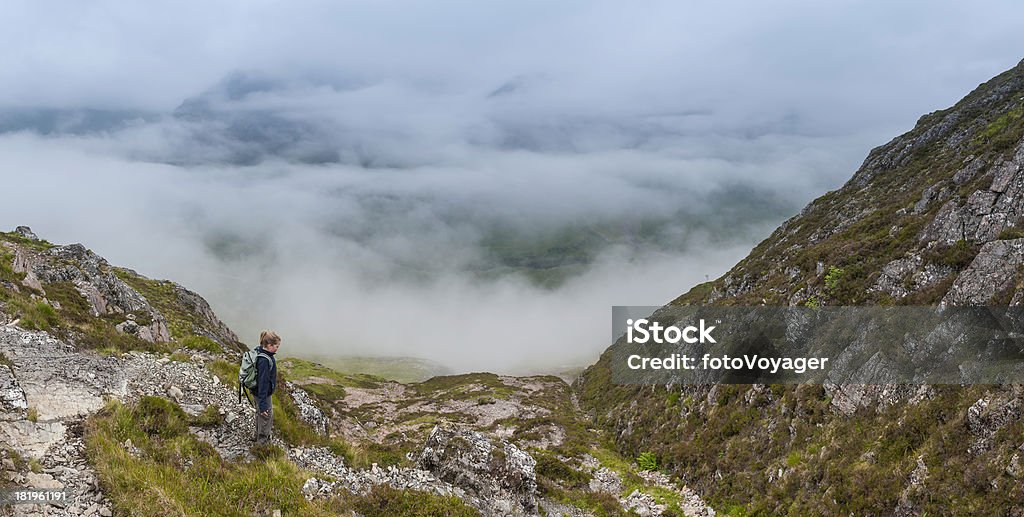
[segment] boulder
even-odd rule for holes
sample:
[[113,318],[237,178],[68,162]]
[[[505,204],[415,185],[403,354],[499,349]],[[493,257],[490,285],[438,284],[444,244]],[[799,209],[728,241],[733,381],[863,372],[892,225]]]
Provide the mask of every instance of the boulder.
[[534,515],[537,511],[537,487],[535,470],[536,462],[531,456],[514,445],[504,441],[494,444],[480,433],[448,424],[440,424],[433,429],[418,460],[420,467],[431,472],[440,479],[466,491],[468,495],[487,501],[493,512],[508,515]]

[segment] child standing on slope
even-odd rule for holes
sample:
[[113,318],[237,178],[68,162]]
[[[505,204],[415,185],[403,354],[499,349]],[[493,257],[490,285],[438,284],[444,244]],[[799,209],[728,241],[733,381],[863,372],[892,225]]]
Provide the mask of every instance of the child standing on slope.
[[260,334],[260,344],[256,360],[256,397],[257,403],[256,426],[256,444],[261,445],[269,444],[273,422],[271,397],[275,390],[277,374],[275,355],[281,345],[281,339],[275,332],[266,330]]

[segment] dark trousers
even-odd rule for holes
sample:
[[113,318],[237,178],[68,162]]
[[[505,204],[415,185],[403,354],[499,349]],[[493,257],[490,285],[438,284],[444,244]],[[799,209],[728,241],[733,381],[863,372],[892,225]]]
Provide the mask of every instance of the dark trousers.
[[272,429],[273,419],[273,411],[271,406],[265,417],[257,410],[256,417],[256,444],[265,444],[269,443]]

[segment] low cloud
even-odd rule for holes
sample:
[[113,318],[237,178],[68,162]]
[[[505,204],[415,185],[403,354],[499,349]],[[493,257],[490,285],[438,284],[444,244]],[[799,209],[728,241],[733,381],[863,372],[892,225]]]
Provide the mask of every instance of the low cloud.
[[723,272],[811,199],[842,184],[871,148],[905,130],[923,113],[950,105],[979,83],[1018,62],[1020,6],[995,2],[986,8],[954,2],[885,5],[885,15],[864,6],[795,1],[769,6],[688,5],[658,1],[640,8],[615,2],[402,4],[402,10],[386,2],[219,4],[157,1],[142,9],[113,1],[24,3],[5,11],[0,62],[10,79],[0,85],[0,224],[28,224],[51,242],[82,242],[110,260],[153,277],[174,279],[205,295],[228,324],[250,342],[261,328],[277,328],[295,353],[410,355],[432,359],[458,370],[527,371],[590,362],[606,345],[610,305],[659,305]]

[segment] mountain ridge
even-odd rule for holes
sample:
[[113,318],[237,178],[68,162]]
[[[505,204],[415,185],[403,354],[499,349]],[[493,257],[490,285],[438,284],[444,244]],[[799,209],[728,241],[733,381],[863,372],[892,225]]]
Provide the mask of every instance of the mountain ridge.
[[[1020,386],[816,386],[802,385],[624,386],[612,384],[609,350],[573,384],[583,408],[610,434],[623,454],[650,452],[715,506],[731,514],[1022,514],[1024,501],[1019,488],[1024,447]],[[816,199],[771,234],[721,278],[696,286],[669,303],[677,305],[761,306],[884,305],[1019,305],[1024,299],[1021,269],[1024,260],[1024,67],[1024,62],[979,86],[952,107],[923,116],[911,130],[872,150],[847,184]]]

